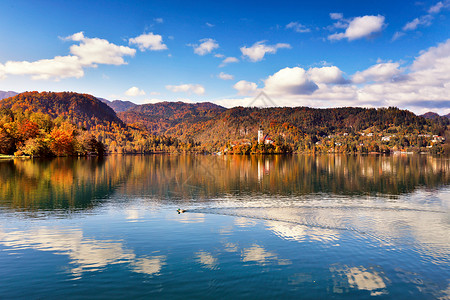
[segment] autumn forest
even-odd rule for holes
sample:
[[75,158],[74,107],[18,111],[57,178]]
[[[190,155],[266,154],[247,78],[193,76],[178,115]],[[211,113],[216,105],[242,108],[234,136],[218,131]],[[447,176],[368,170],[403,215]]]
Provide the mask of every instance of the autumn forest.
[[[411,112],[392,107],[375,109],[349,107],[322,109],[303,107],[274,107],[270,108],[236,107],[229,109],[207,102],[193,104],[180,102],[164,102],[153,104],[136,105],[130,102],[116,100],[112,102],[89,95],[70,92],[57,93],[49,92],[25,92],[0,101],[0,155],[31,156],[38,157],[100,155],[107,153],[179,153],[183,152],[235,154],[324,153],[389,153],[396,152],[444,154],[450,153],[450,118],[433,115],[417,116]],[[258,129],[264,138],[258,140]]]

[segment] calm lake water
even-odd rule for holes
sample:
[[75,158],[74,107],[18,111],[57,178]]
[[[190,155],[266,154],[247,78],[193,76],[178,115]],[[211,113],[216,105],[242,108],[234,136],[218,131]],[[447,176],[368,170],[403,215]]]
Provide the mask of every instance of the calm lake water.
[[[0,299],[128,298],[191,299],[213,298],[278,299],[301,298],[363,299],[371,297],[397,299],[450,299],[450,159],[425,156],[302,156],[213,156],[149,155],[145,156],[112,156],[101,159],[91,158],[0,161]],[[186,209],[186,213],[178,214],[176,208]]]

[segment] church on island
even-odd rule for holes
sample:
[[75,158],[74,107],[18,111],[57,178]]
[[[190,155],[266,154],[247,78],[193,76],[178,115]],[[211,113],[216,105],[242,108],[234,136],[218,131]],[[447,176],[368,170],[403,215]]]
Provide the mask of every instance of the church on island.
[[258,134],[258,144],[272,144],[273,142],[273,141],[270,137],[269,138],[267,133],[265,136],[263,130],[262,125],[259,127]]

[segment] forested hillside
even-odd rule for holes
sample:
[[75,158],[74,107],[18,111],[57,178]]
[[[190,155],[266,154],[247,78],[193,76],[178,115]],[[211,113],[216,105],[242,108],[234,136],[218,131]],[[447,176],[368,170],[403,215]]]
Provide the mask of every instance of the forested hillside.
[[171,145],[179,145],[177,138],[151,135],[148,131],[126,125],[119,119],[114,111],[107,105],[91,95],[73,93],[28,92],[9,98],[0,100],[0,154],[8,154],[42,156],[55,156],[101,154],[105,151],[123,153],[161,151],[176,151]]
[[[201,103],[163,102],[154,104],[134,105],[126,111],[117,113],[102,101],[90,95],[73,93],[27,92],[0,101],[0,153],[6,154],[53,155],[81,155],[106,151],[113,153],[143,153],[197,151],[202,152],[221,152],[245,154],[256,153],[315,152],[364,153],[372,152],[385,153],[396,151],[441,153],[450,151],[449,119],[431,114],[417,116],[411,112],[393,107],[374,109],[347,107],[341,108],[319,109],[304,107],[280,107],[272,108],[238,107],[229,109],[207,102]],[[263,131],[262,141],[257,141],[258,129]],[[59,140],[67,146],[57,146]],[[126,102],[120,101],[121,105],[128,106]]]
[[55,93],[51,92],[26,92],[0,101],[0,107],[17,111],[24,111],[40,112],[48,115],[52,118],[63,118],[71,122],[75,125],[89,129],[97,125],[109,125],[112,123],[118,126],[124,126],[124,124],[117,116],[113,109],[107,105],[91,95],[68,92]]
[[225,111],[225,108],[208,102],[197,103],[169,102],[162,102],[160,103],[139,105],[117,115],[127,124],[137,124],[142,125],[151,132],[157,134],[167,134],[185,137],[183,133],[195,124],[200,124],[215,118]]

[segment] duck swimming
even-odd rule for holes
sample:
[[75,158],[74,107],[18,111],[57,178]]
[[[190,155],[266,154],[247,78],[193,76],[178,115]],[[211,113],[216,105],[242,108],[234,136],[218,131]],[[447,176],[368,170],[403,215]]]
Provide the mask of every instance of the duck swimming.
[[177,209],[178,214],[180,214],[186,212],[186,210],[181,209]]

